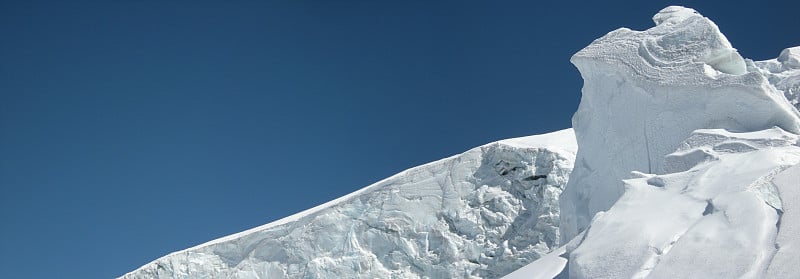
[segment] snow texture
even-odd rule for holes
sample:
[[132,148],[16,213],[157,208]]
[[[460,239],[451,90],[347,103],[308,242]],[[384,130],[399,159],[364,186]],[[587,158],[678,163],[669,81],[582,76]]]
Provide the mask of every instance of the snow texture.
[[[586,237],[574,250],[570,251],[569,268],[571,278],[774,278],[765,274],[776,254],[776,238],[783,235],[785,245],[791,246],[796,235],[790,236],[782,230],[785,225],[796,226],[797,218],[793,220],[785,218],[783,187],[796,194],[799,179],[792,182],[785,170],[800,163],[800,149],[797,145],[798,136],[776,128],[750,133],[734,133],[723,130],[702,130],[694,133],[682,144],[681,149],[669,156],[680,162],[679,169],[689,169],[662,175],[649,175],[624,181],[625,193],[609,210],[596,215],[586,231]],[[797,274],[798,267],[788,265],[789,257],[797,256],[794,250],[781,248],[780,258],[782,264],[775,270]],[[702,152],[708,156],[684,156],[695,152]]]
[[774,255],[768,268],[765,278],[797,278],[800,273],[800,267],[798,267],[798,259],[800,259],[800,242],[797,237],[800,236],[800,165],[796,165],[776,175],[772,182],[780,195],[782,206],[780,220],[775,246],[777,250]]
[[566,246],[563,246],[544,256],[530,264],[527,265],[503,277],[505,279],[546,279],[557,278],[562,272],[566,266],[568,260],[564,257],[566,253]]
[[748,61],[752,70],[757,70],[767,77],[770,84],[783,93],[788,100],[798,109],[800,109],[800,47],[786,48],[781,52],[778,58],[764,61],[752,62]]
[[165,256],[121,277],[123,278],[498,278],[541,257],[559,246],[559,210],[557,200],[571,171],[577,146],[571,128],[544,135],[505,140],[476,148],[459,155],[410,169],[339,199],[272,223]]
[[644,31],[635,31],[623,28],[608,33],[574,55],[571,60],[581,73],[584,83],[580,105],[573,118],[573,125],[580,149],[577,156],[575,169],[561,198],[561,240],[569,240],[586,229],[595,214],[609,209],[626,190],[622,180],[629,178],[631,171],[659,174],[666,173],[664,156],[676,150],[684,139],[697,129],[716,128],[739,132],[763,130],[776,126],[793,133],[800,133],[800,112],[786,99],[797,94],[797,48],[787,49],[775,61],[761,63],[774,70],[772,82],[756,64],[743,59],[713,22],[689,8],[671,6],[660,11],[653,18],[656,26]]
[[562,239],[572,239],[569,243],[512,274],[508,278],[540,276],[579,278],[796,278],[800,272],[798,245],[800,181],[800,145],[798,133],[798,91],[800,47],[784,49],[777,59],[756,62],[741,58],[711,21],[691,9],[673,6],[664,9],[654,16],[655,27],[644,31],[616,30],[595,41],[572,58],[585,80],[581,104],[573,119],[579,149],[573,173],[561,197]]

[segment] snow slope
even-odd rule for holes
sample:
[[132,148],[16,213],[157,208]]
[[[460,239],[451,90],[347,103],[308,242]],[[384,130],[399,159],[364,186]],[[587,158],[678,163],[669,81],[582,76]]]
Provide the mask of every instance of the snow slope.
[[527,264],[558,247],[559,208],[557,201],[571,171],[577,147],[572,130],[568,129],[548,134],[505,140],[479,147],[455,156],[410,169],[341,198],[278,221],[165,256],[121,277],[123,278],[466,278],[470,277],[497,278]]
[[800,195],[800,121],[797,96],[800,54],[797,47],[784,50],[777,59],[757,62],[744,59],[733,49],[714,23],[691,9],[673,6],[664,9],[654,16],[655,27],[644,31],[616,30],[595,41],[572,58],[585,80],[581,104],[573,119],[579,149],[574,170],[560,200],[562,241],[572,239],[568,244],[511,274],[507,278],[796,278],[800,272],[798,245],[800,218],[797,206]]
[[[765,273],[776,255],[789,261],[790,254],[797,256],[791,244],[797,234],[789,235],[799,219],[788,219],[783,203],[789,195],[796,194],[800,180],[796,172],[785,172],[800,162],[800,148],[797,135],[774,128],[766,130],[748,133],[732,133],[721,129],[696,131],[683,144],[679,150],[669,156],[678,168],[673,171],[668,164],[664,175],[640,174],[641,178],[624,180],[625,193],[608,211],[597,214],[588,228],[584,239],[573,249],[568,248],[570,278],[776,278]],[[783,273],[793,269],[795,277],[799,268],[785,263],[773,268]],[[780,234],[786,239],[784,245],[775,242]],[[790,214],[796,214],[793,208],[788,208]],[[786,225],[790,226],[789,233],[783,229]]]

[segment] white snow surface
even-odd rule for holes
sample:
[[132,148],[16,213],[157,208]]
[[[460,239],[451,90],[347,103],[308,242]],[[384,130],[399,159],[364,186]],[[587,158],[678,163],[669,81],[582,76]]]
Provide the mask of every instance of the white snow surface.
[[783,50],[777,58],[764,61],[758,61],[754,62],[748,61],[750,67],[761,72],[776,89],[782,92],[788,100],[798,109],[800,109],[800,47],[791,47]]
[[609,210],[597,213],[587,229],[567,244],[503,278],[795,278],[800,272],[798,242],[800,230],[800,137],[776,127],[757,132],[736,133],[720,129],[705,129],[696,131],[682,143],[677,151],[668,155],[670,164],[666,164],[667,174],[658,175],[634,172],[631,179],[624,180],[625,193]]
[[777,251],[774,255],[764,278],[797,278],[800,273],[800,268],[797,261],[800,257],[800,220],[800,165],[796,165],[776,175],[772,182],[780,195],[782,203],[782,216],[780,216],[781,223],[779,224],[777,237],[775,242]]
[[[790,178],[775,179],[793,174],[784,172],[800,162],[800,146],[797,146],[798,136],[776,128],[765,131],[741,134],[720,130],[705,130],[694,133],[673,156],[684,161],[680,166],[692,166],[685,170],[661,175],[639,174],[644,177],[625,180],[625,193],[608,211],[597,214],[586,231],[586,236],[574,250],[568,252],[570,278],[774,278],[765,274],[777,252],[787,261],[797,251],[789,248],[776,248],[776,240],[780,234],[787,238],[785,245],[791,247],[797,235],[789,236],[783,229],[788,226],[792,229],[800,220],[786,218],[785,194],[796,194],[799,181],[789,182]],[[797,272],[799,268],[785,263],[776,270]],[[790,214],[796,214],[795,209],[788,207]],[[706,156],[686,155],[700,152]]]
[[793,133],[800,133],[800,113],[786,98],[797,92],[797,48],[787,49],[776,61],[760,63],[772,67],[774,74],[772,84],[755,62],[744,60],[712,21],[689,8],[672,6],[664,9],[654,16],[655,27],[642,31],[620,28],[596,40],[573,56],[571,62],[578,68],[584,80],[580,105],[573,118],[573,124],[580,149],[577,156],[575,169],[562,196],[561,207],[561,238],[568,240],[585,230],[596,213],[609,209],[624,192],[623,179],[629,178],[631,171],[659,174],[665,174],[664,156],[676,150],[681,142],[697,129],[716,128],[739,132],[764,130],[776,126]]
[[547,134],[504,140],[479,147],[458,155],[407,170],[336,200],[268,224],[165,256],[126,274],[121,278],[498,278],[541,257],[559,246],[559,209],[557,201],[571,171],[577,147],[572,129]]
[[564,269],[568,261],[564,256],[566,252],[566,245],[559,248],[535,261],[503,277],[505,279],[549,279],[558,277],[559,275]]

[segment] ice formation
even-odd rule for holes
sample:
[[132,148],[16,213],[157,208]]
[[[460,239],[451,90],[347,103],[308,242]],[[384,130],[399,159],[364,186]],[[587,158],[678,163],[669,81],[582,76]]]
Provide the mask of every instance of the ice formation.
[[476,148],[459,155],[410,169],[334,201],[272,223],[166,256],[123,276],[123,278],[466,278],[470,277],[497,278],[529,263],[559,246],[558,237],[559,210],[557,200],[572,169],[576,148],[573,131],[568,129],[549,134],[506,140]]
[[778,58],[764,61],[753,62],[751,65],[768,77],[768,81],[777,89],[783,92],[786,98],[798,109],[800,109],[800,47],[793,47],[782,50]]
[[[563,239],[569,240],[585,229],[595,213],[609,209],[624,192],[622,179],[628,178],[631,171],[661,174],[665,172],[663,162],[664,156],[676,150],[679,144],[695,130],[706,128],[719,128],[734,131],[756,131],[776,126],[793,133],[800,133],[800,116],[781,91],[777,90],[762,73],[741,57],[713,22],[689,8],[672,6],[659,11],[652,20],[658,25],[643,32],[622,28],[611,32],[575,54],[571,60],[581,73],[584,83],[582,98],[578,109],[572,120],[580,150],[577,156],[575,170],[563,195],[561,233]],[[777,84],[790,83],[790,79],[799,77],[795,71],[797,51],[791,49],[779,57],[781,68],[774,70]],[[780,79],[787,72],[796,73],[790,77]],[[797,92],[796,85],[788,91]]]
[[689,8],[671,6],[653,16],[656,26],[642,32],[623,28],[610,32],[571,57],[584,79],[583,95],[571,129],[544,135],[506,140],[482,146],[452,157],[413,168],[341,198],[275,222],[162,257],[130,273],[122,278],[496,278],[506,275],[508,279],[537,278],[796,278],[800,271],[800,242],[800,90],[800,47],[787,48],[774,60],[754,61],[741,57],[713,22]]
[[541,275],[560,278],[796,278],[800,272],[798,246],[798,194],[800,190],[800,119],[798,111],[798,47],[785,49],[777,59],[757,62],[742,58],[719,31],[715,24],[691,9],[673,6],[664,9],[654,16],[655,27],[644,31],[616,30],[595,41],[572,58],[585,80],[581,104],[573,119],[579,149],[574,170],[560,200],[562,241],[571,239],[568,244],[511,274],[506,278],[528,278]]
[[[783,272],[799,268],[789,266],[788,257],[798,256],[790,241],[798,235],[789,236],[784,226],[796,226],[797,219],[787,219],[786,213],[797,214],[791,207],[788,213],[783,204],[786,198],[799,192],[800,177],[796,171],[785,172],[800,162],[800,148],[797,144],[798,136],[776,128],[748,133],[734,133],[719,129],[699,130],[691,135],[676,152],[669,155],[675,165],[668,164],[663,175],[639,174],[640,178],[624,180],[625,193],[609,210],[595,215],[581,242],[573,247],[566,247],[569,257],[569,274],[571,278],[778,278],[765,275],[768,267]],[[782,263],[771,265],[775,258],[784,258]],[[786,238],[786,245],[775,241],[781,237]],[[674,173],[670,166],[677,166]]]

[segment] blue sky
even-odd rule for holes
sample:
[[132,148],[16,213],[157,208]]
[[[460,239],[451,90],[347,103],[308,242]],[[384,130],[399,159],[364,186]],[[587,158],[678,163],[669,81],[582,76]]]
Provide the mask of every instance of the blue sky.
[[[568,61],[571,54],[613,29],[623,26],[640,30],[650,27],[653,14],[671,2],[650,1],[593,1],[589,3],[525,1],[482,2],[362,1],[178,1],[0,1],[0,278],[106,278],[119,276],[165,254],[284,217],[348,193],[407,168],[449,156],[492,141],[567,128],[580,96],[581,76]],[[783,48],[800,45],[797,1],[734,1],[672,2],[692,7],[714,20],[744,56],[758,60],[776,57]]]

